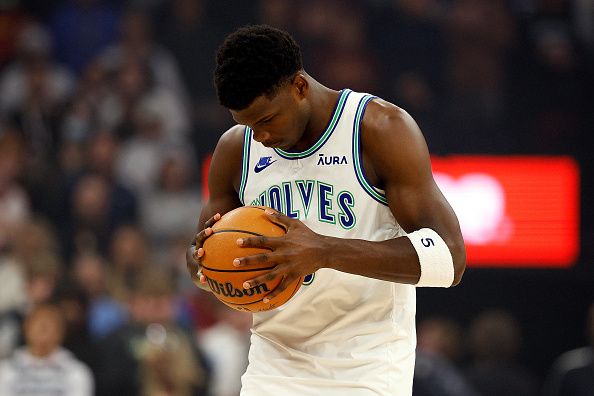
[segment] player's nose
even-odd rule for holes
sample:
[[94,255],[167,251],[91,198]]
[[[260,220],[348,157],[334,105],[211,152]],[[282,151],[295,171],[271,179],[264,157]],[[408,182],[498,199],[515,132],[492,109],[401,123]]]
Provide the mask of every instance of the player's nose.
[[269,132],[261,130],[253,130],[253,137],[256,141],[261,143],[266,141],[269,140],[269,139],[271,135]]

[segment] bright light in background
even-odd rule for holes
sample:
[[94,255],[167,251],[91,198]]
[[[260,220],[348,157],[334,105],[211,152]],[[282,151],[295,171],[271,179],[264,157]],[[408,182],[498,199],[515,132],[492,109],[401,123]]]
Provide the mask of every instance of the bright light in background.
[[579,253],[579,172],[575,160],[566,157],[470,156],[432,157],[433,172],[437,183],[457,214],[467,248],[469,264],[477,266],[567,267],[575,262]]
[[437,183],[448,199],[457,215],[466,243],[482,245],[498,241],[503,242],[510,237],[510,232],[504,232],[506,198],[504,189],[497,179],[486,173],[470,173],[458,179],[437,171],[434,175]]

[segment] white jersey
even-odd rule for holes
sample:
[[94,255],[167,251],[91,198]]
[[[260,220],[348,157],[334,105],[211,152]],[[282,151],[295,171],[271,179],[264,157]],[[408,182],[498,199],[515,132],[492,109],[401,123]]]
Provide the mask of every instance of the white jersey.
[[[414,286],[394,283],[360,276],[329,269],[321,269],[306,278],[301,288],[286,304],[274,310],[254,314],[248,369],[242,378],[242,395],[326,395],[411,395],[414,368],[416,295]],[[245,127],[245,134],[240,198],[245,205],[267,205],[300,220],[317,233],[343,238],[382,241],[405,234],[390,211],[383,191],[374,188],[366,179],[361,160],[360,127],[366,105],[375,97],[347,90],[342,90],[331,120],[325,131],[310,149],[297,153],[268,148],[253,140],[251,128]]]
[[68,350],[60,348],[44,358],[38,358],[29,353],[25,347],[16,350],[11,358],[0,361],[0,396],[45,396],[50,395],[73,396],[90,396],[94,394],[94,383],[92,373],[86,365],[77,359]]

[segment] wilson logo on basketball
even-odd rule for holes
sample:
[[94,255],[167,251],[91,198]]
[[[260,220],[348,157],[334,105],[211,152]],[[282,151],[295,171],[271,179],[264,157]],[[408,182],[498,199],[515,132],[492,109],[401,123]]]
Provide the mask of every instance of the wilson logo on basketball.
[[207,277],[207,281],[212,292],[218,295],[222,295],[226,297],[236,297],[251,296],[270,292],[266,284],[257,285],[248,289],[238,289],[234,287],[232,283],[228,282],[224,283],[220,283]]

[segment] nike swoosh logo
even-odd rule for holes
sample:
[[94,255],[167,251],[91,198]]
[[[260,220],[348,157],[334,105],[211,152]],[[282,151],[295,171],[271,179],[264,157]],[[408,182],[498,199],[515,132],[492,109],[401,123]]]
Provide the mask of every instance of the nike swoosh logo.
[[272,164],[278,160],[274,160],[266,163],[267,164],[261,165],[259,163],[255,165],[254,171],[257,173],[261,172],[262,171]]

